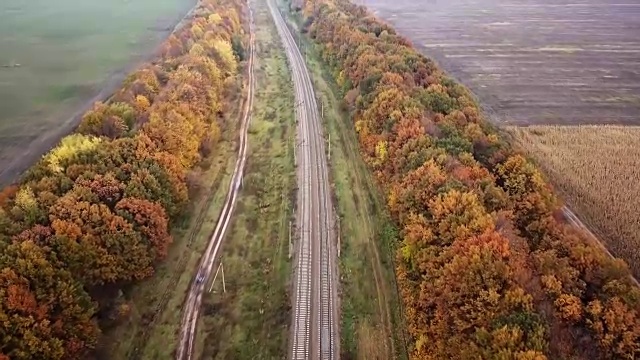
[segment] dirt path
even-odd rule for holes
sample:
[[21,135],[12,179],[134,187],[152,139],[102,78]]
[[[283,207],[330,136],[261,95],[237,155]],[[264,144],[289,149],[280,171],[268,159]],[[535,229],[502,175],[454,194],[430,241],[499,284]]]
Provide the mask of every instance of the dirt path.
[[378,296],[377,297],[380,314],[380,322],[384,325],[386,336],[385,342],[388,344],[387,347],[390,351],[390,355],[392,356],[396,354],[395,345],[393,338],[393,331],[389,301],[387,294],[389,290],[383,277],[381,261],[378,249],[375,243],[372,243],[370,247],[373,253],[375,261],[370,262],[372,266],[375,276],[376,288]]
[[247,147],[248,131],[253,103],[255,86],[254,71],[255,45],[255,35],[252,11],[249,7],[250,39],[250,48],[248,66],[248,80],[249,88],[240,129],[240,137],[237,160],[229,187],[225,203],[217,222],[216,227],[201,261],[184,304],[184,312],[181,324],[180,339],[176,358],[190,360],[193,354],[198,320],[204,291],[213,271],[226,231],[231,220],[240,188],[242,184],[247,155]]
[[[369,230],[370,235],[367,239],[367,248],[370,255],[370,264],[373,271],[376,290],[380,324],[382,324],[385,337],[379,340],[384,340],[388,358],[393,358],[396,353],[395,344],[393,337],[394,332],[390,304],[389,305],[391,291],[385,279],[379,251],[375,239],[376,234]],[[364,179],[360,171],[354,170],[350,174],[355,181],[356,186],[366,192],[372,198],[376,196],[373,186],[367,179]],[[347,154],[354,154],[359,157],[359,149],[352,145],[357,141],[353,136],[350,140],[342,139],[341,144],[345,149]],[[363,221],[368,229],[375,229],[375,222],[370,211],[368,211],[361,215]],[[376,201],[372,199],[373,206],[377,212],[379,205]],[[356,161],[355,156],[350,156],[351,163]],[[347,132],[351,130],[343,127],[341,131]]]
[[[568,222],[569,222],[575,227],[582,230],[584,232],[593,240],[595,244],[605,252],[610,258],[615,259],[613,255],[602,241],[581,221],[569,207],[565,206],[561,209],[564,215]],[[631,280],[633,281],[636,286],[640,287],[640,283],[638,281],[633,275],[629,275]]]

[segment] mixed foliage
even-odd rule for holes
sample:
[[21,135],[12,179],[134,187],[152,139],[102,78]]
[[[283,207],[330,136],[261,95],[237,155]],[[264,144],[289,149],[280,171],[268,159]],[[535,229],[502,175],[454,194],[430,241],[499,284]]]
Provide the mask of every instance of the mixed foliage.
[[514,151],[483,118],[475,101],[467,90],[448,77],[430,60],[419,54],[410,43],[363,8],[344,0],[307,0],[303,8],[304,29],[319,47],[351,112],[363,156],[387,194],[388,208],[400,230],[396,267],[411,343],[411,359],[522,359],[603,358],[632,359],[640,356],[640,290],[633,284],[626,263],[610,258],[586,236],[566,223],[559,210],[559,202],[537,168],[524,157]]
[[242,5],[236,0],[203,0],[188,23],[166,40],[156,61],[144,66],[129,77],[121,89],[106,103],[99,103],[84,115],[77,132],[65,138],[26,173],[19,184],[5,188],[0,196],[0,359],[86,359],[101,333],[98,324],[110,324],[127,315],[130,306],[122,299],[122,288],[152,275],[157,264],[165,258],[171,241],[170,224],[182,215],[188,200],[187,171],[213,150],[219,137],[220,114],[225,111],[225,96],[234,86],[243,46]]

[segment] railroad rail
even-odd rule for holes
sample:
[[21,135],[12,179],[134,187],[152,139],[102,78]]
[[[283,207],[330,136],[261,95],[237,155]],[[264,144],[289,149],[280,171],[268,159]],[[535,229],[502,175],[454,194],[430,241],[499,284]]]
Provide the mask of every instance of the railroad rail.
[[314,90],[304,58],[292,34],[273,0],[267,0],[268,5],[285,49],[292,75],[296,101],[296,115],[299,150],[301,154],[297,156],[298,202],[296,225],[298,237],[297,243],[296,266],[294,272],[294,288],[290,358],[296,360],[316,359],[331,360],[339,358],[337,294],[335,276],[337,270],[335,262],[337,250],[334,239],[333,208],[331,202],[328,167],[325,150],[323,132]]

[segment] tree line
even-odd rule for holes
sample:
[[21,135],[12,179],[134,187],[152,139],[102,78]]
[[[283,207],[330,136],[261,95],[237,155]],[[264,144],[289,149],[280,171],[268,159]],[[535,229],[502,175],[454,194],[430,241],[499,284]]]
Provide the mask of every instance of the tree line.
[[98,103],[84,115],[76,132],[62,139],[60,143],[27,171],[18,184],[6,187],[0,194],[0,359],[85,359],[96,345],[100,334],[100,325],[108,326],[128,315],[130,306],[122,295],[122,289],[153,275],[155,267],[165,258],[172,239],[170,232],[172,224],[183,215],[189,196],[188,171],[204,157],[216,149],[222,118],[233,92],[239,92],[237,81],[239,63],[243,60],[245,39],[243,4],[236,0],[202,0],[190,20],[163,43],[156,59],[132,73],[107,103]]
[[377,19],[364,8],[343,0],[307,0],[302,10],[304,21],[303,28],[317,45],[343,96],[359,138],[361,153],[387,197],[387,207],[399,230],[397,245],[396,272],[404,307],[412,359],[569,359],[633,359],[640,356],[640,290],[632,283],[627,263],[610,258],[583,233],[567,223],[560,209],[561,204],[536,166],[512,148],[483,117],[475,100],[468,90],[448,77],[433,61],[423,56],[391,27]]

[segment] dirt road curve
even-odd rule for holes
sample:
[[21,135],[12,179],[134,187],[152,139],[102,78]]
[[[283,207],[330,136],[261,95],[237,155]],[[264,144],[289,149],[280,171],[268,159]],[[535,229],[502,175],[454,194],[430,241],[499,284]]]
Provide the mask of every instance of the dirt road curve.
[[184,305],[184,312],[181,327],[179,347],[176,353],[176,360],[190,360],[192,357],[198,318],[204,292],[210,277],[228,225],[231,218],[241,184],[246,161],[247,143],[247,132],[251,118],[251,110],[253,102],[255,84],[254,83],[253,69],[255,53],[253,14],[249,8],[250,24],[250,55],[248,63],[249,85],[247,99],[244,109],[240,132],[240,145],[238,149],[238,156],[224,205],[213,234],[202,258],[196,275],[192,283]]
[[296,226],[298,235],[294,281],[293,310],[290,357],[295,360],[310,359],[338,359],[339,353],[337,289],[336,246],[334,240],[334,218],[331,200],[324,140],[316,99],[309,74],[303,56],[277,7],[272,0],[267,0],[268,4],[286,51],[292,74],[297,105],[296,116],[298,127],[297,171],[298,183],[298,202]]
[[[615,258],[607,248],[604,244],[575,214],[571,209],[564,205],[561,210],[566,219],[575,227],[583,231],[590,236],[601,249],[611,258]],[[640,284],[636,278],[632,275],[630,275],[631,280],[635,283],[636,286],[640,287]]]

